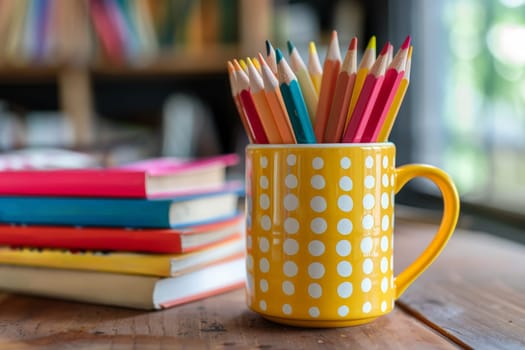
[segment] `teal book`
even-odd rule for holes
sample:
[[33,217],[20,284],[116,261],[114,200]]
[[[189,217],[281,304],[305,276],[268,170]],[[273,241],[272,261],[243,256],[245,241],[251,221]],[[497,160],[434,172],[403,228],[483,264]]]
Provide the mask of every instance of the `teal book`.
[[0,222],[14,224],[41,225],[96,226],[110,227],[149,228],[181,228],[198,224],[210,223],[222,219],[232,217],[238,213],[238,200],[241,190],[235,186],[223,190],[206,194],[182,196],[166,199],[85,198],[75,197],[34,197],[6,196],[0,197]]

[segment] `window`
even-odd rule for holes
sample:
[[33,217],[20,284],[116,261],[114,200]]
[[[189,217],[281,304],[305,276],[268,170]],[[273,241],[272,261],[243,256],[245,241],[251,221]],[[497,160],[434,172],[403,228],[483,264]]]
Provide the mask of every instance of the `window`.
[[488,0],[402,1],[389,2],[389,8],[391,31],[402,37],[401,30],[409,30],[413,37],[414,50],[412,67],[411,82],[403,110],[399,116],[394,136],[401,144],[409,142],[411,152],[407,160],[433,164],[445,169],[454,179],[464,201],[482,204],[525,214],[525,0]]

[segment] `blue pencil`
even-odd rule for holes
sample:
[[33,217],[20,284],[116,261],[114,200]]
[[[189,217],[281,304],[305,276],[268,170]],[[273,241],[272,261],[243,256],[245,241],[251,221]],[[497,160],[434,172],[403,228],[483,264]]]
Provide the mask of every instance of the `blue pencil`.
[[304,99],[298,83],[297,78],[284,58],[280,49],[276,49],[276,53],[280,88],[281,93],[298,143],[316,143],[316,139]]

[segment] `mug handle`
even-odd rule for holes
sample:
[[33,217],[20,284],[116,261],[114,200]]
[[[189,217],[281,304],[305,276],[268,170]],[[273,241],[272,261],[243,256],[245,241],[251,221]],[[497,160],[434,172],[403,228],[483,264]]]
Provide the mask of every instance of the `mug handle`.
[[416,278],[427,269],[440,253],[453,233],[458,220],[460,203],[457,190],[452,180],[447,173],[436,167],[428,165],[418,164],[412,164],[399,167],[395,169],[395,174],[396,178],[394,191],[396,195],[407,182],[416,177],[424,177],[435,183],[441,192],[443,199],[443,214],[440,225],[433,239],[422,253],[403,271],[395,277],[394,284],[396,287],[396,294],[395,299],[397,300]]

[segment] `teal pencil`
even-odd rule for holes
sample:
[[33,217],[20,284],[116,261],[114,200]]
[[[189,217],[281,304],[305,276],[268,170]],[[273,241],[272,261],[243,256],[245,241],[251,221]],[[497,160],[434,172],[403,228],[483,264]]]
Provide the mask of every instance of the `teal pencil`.
[[296,77],[292,70],[284,58],[280,49],[276,49],[277,64],[278,70],[278,75],[280,86],[280,90],[296,137],[297,143],[316,143],[316,139],[304,99]]

